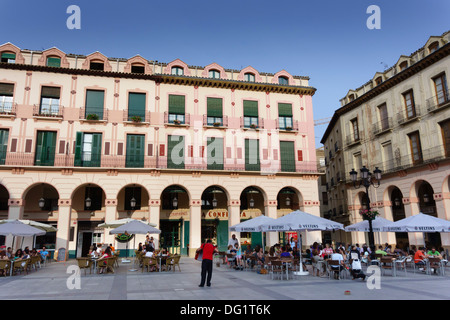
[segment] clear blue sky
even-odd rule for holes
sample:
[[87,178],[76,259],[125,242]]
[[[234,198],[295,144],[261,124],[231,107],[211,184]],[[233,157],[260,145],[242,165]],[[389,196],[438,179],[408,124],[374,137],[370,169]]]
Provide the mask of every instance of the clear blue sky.
[[[450,29],[450,0],[336,0],[319,1],[293,0],[277,1],[255,0],[183,0],[75,1],[58,0],[46,1],[35,1],[23,0],[5,2],[1,4],[0,43],[10,42],[23,49],[44,50],[55,46],[67,53],[86,54],[99,51],[109,57],[129,58],[139,54],[148,59],[166,62],[179,58],[191,65],[206,66],[214,61],[226,68],[238,69],[251,65],[259,71],[275,73],[283,69],[294,75],[305,75],[311,78],[310,85],[316,87],[317,91],[313,98],[314,119],[330,117],[339,106],[339,99],[346,95],[349,89],[354,89],[371,79],[376,72],[384,70],[384,65],[393,66],[402,54],[408,55],[422,47],[431,35],[440,35]],[[66,26],[67,15],[66,10],[69,5],[78,5],[81,10],[81,30],[69,30]],[[381,30],[369,30],[365,24],[370,15],[365,12],[370,5],[378,5],[381,10]],[[315,126],[316,145],[320,146],[320,142],[327,125]]]

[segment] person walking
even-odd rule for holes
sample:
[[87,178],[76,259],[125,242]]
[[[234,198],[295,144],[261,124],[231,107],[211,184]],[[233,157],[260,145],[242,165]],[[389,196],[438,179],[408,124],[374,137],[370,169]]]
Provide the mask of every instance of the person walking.
[[202,251],[202,258],[201,277],[201,281],[199,287],[204,287],[205,283],[205,279],[206,280],[206,284],[209,288],[211,286],[211,282],[213,266],[213,254],[218,252],[217,248],[214,247],[211,240],[209,239],[208,239],[205,244],[204,244],[196,251],[198,252]]

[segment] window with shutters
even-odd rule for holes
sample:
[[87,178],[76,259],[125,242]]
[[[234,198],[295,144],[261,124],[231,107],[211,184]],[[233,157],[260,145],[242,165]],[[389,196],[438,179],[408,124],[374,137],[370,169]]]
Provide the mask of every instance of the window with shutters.
[[61,65],[61,58],[59,57],[48,57],[47,60],[46,65],[50,67],[60,67]]
[[359,119],[355,118],[350,121],[352,126],[353,140],[353,142],[359,141],[360,137],[359,136],[359,131],[358,120]]
[[422,154],[420,138],[419,133],[418,131],[409,134],[410,146],[412,156],[413,164],[419,164],[423,162],[423,158]]
[[224,153],[223,138],[209,137],[207,139],[207,169],[212,170],[223,170],[224,168]]
[[443,141],[443,144],[445,153],[445,157],[449,158],[450,156],[450,120],[445,120],[445,121],[440,123]]
[[259,126],[258,111],[258,101],[244,100],[243,103],[243,110],[244,120],[243,124],[245,128],[256,128]]
[[388,115],[387,104],[385,103],[379,106],[378,107],[380,121],[380,125],[379,129],[380,129],[383,131],[388,129],[389,127],[389,122]]
[[255,139],[245,139],[245,170],[248,171],[260,171],[260,167],[259,146],[259,140]]
[[136,168],[140,168],[144,167],[145,145],[145,135],[127,134],[126,157],[126,167]]
[[286,77],[282,76],[281,75],[278,79],[279,84],[282,85],[288,85],[289,83],[289,79]]
[[178,169],[185,169],[185,143],[184,136],[169,135],[168,138],[167,167],[169,168]]
[[245,73],[244,76],[244,80],[248,82],[255,82],[255,74],[251,73]]
[[295,151],[294,142],[292,141],[280,141],[280,153],[281,171],[284,172],[295,172]]
[[407,119],[410,119],[416,117],[416,112],[415,105],[414,101],[413,90],[409,90],[409,91],[403,94],[405,107]]
[[173,75],[177,75],[181,76],[184,75],[184,68],[177,66],[171,68],[171,74]]
[[4,83],[0,83],[0,113],[4,113],[9,114],[7,113],[12,113],[13,109],[13,102],[14,84]]
[[437,103],[440,105],[450,101],[450,93],[448,89],[446,77],[445,73],[442,74],[434,78],[433,79],[434,84],[435,88]]
[[209,74],[209,78],[218,79],[220,79],[220,72],[217,70],[211,70],[207,73]]
[[8,140],[9,134],[9,130],[7,129],[0,129],[0,165],[4,165],[5,163],[7,151]]
[[169,95],[169,102],[168,123],[181,124],[185,124],[185,96],[183,95]]
[[214,126],[222,126],[223,124],[223,107],[222,98],[207,98],[207,125]]
[[39,115],[52,116],[56,116],[60,114],[60,87],[55,87],[43,86],[41,89],[41,96],[39,110]]
[[56,137],[57,133],[52,131],[38,131],[37,134],[35,154],[35,166],[53,166],[55,157],[56,147]]
[[76,136],[75,155],[75,160],[74,165],[82,167],[100,167],[101,163],[101,155],[102,137],[102,133],[91,133],[77,132]]
[[2,52],[1,55],[1,62],[6,63],[10,63],[14,64],[16,59],[16,54],[11,52]]
[[96,120],[101,120],[103,119],[104,109],[104,91],[102,90],[88,90],[87,89],[86,94],[85,118],[86,119],[91,120],[95,119]]
[[134,93],[130,92],[128,98],[128,121],[132,121],[141,122],[145,121],[146,105],[146,93]]
[[279,119],[278,118],[279,124],[279,129],[282,130],[292,130],[293,128],[292,104],[284,103],[279,103],[278,105]]

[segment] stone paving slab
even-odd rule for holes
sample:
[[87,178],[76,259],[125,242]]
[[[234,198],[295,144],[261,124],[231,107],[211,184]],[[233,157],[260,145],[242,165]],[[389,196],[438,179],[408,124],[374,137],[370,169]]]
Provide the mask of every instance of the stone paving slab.
[[[199,288],[201,263],[183,256],[180,261],[181,272],[152,272],[130,271],[134,265],[120,263],[114,274],[85,274],[81,269],[80,289],[69,289],[67,283],[74,273],[67,273],[68,266],[76,265],[76,259],[58,263],[54,262],[40,269],[25,274],[0,278],[0,300],[182,300],[215,301],[240,300],[385,300],[450,300],[450,268],[447,267],[446,276],[428,275],[418,272],[399,273],[397,277],[387,275],[380,278],[380,289],[368,289],[366,281],[346,279],[337,280],[307,275],[288,280],[272,280],[270,275],[262,275],[252,271],[236,271],[224,265],[218,267],[214,266],[212,281],[212,287]],[[345,295],[346,290],[351,291],[351,295]]]

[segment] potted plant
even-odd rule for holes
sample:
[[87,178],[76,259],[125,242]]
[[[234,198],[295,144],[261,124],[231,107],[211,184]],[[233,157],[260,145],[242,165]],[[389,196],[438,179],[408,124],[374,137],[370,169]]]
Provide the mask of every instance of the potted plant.
[[367,210],[369,209],[361,209],[360,212],[361,217],[362,215],[363,220],[374,220],[379,214],[379,212],[377,210],[373,209]]
[[96,114],[88,114],[86,118],[86,120],[91,120],[96,121],[94,120],[99,120],[99,116]]
[[216,127],[221,125],[221,122],[215,122],[214,121],[213,126],[217,126]]
[[134,116],[130,119],[134,122],[137,123],[142,122],[142,118],[139,116]]
[[250,128],[255,129],[257,128],[257,125],[253,123],[253,124],[250,125]]
[[173,122],[173,123],[178,125],[181,124],[181,121],[177,119],[176,118]]
[[285,128],[285,130],[290,131],[292,130],[292,127],[289,126]]

